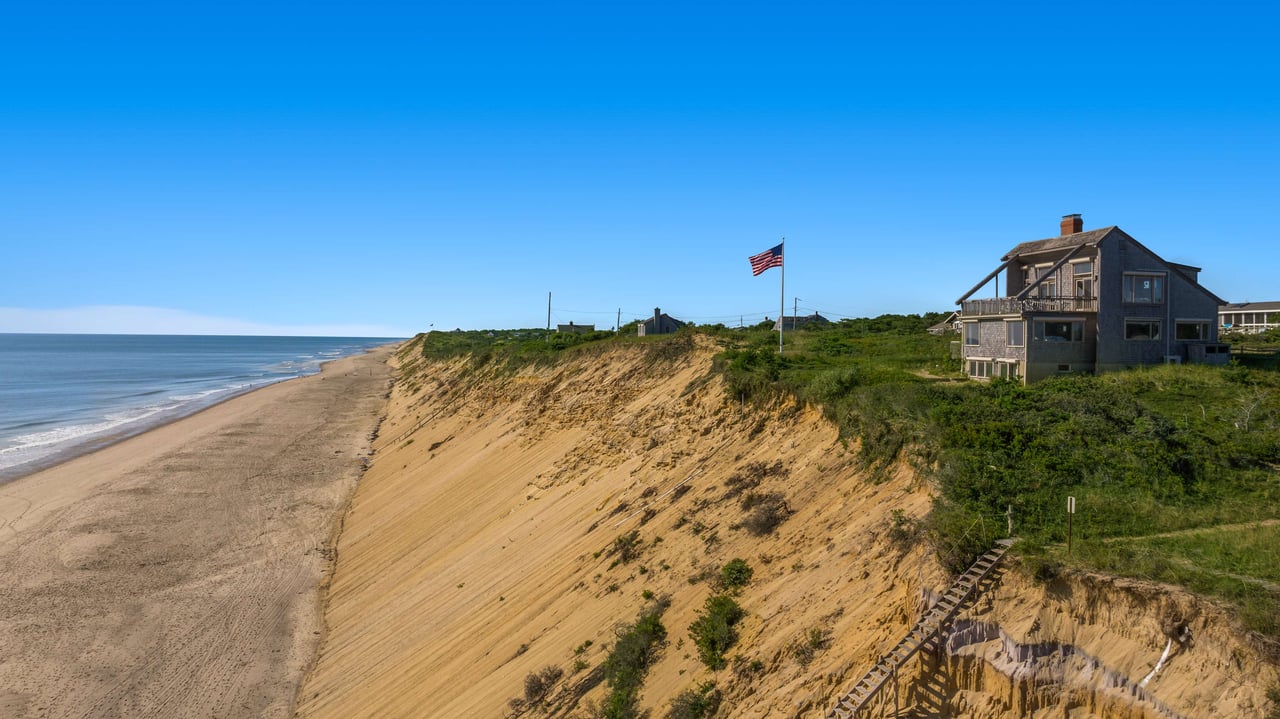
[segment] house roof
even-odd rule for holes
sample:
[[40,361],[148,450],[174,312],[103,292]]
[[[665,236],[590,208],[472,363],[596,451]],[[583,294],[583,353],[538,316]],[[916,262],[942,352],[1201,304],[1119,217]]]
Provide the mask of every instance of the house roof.
[[1118,229],[1117,225],[1109,227],[1038,240],[1020,243],[1002,257],[1002,261],[1006,261],[1018,256],[1058,250],[1085,245],[1095,244],[1113,231]]
[[1280,311],[1280,301],[1269,301],[1267,302],[1248,302],[1223,304],[1220,308],[1221,311]]
[[1167,261],[1115,225],[1108,227],[1056,237],[1021,243],[1008,252],[1002,259],[1006,262],[1021,256],[1072,248],[1087,245],[1096,245],[1113,233],[1118,233],[1167,266],[1221,305],[1227,303],[1186,274],[1191,271],[1199,272],[1201,268]]
[[[667,313],[664,312],[659,315],[660,317],[680,324],[684,324],[684,321],[678,319],[673,317]],[[651,316],[639,321],[647,324],[651,324],[655,321],[655,317]]]
[[929,327],[928,330],[943,329],[947,329],[957,321],[959,313],[953,310],[945,319]]

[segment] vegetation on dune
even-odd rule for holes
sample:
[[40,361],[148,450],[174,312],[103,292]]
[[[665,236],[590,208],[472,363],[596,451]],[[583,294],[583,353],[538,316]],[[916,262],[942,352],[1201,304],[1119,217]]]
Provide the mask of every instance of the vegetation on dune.
[[[763,400],[788,395],[819,405],[846,437],[860,439],[860,458],[876,478],[900,457],[911,460],[940,490],[932,511],[921,529],[947,567],[958,572],[1005,532],[1010,518],[1022,543],[1018,549],[1038,567],[1070,565],[1172,583],[1235,602],[1249,628],[1280,637],[1280,590],[1264,568],[1280,566],[1280,542],[1264,541],[1269,527],[1246,526],[1231,533],[1207,529],[1219,526],[1280,518],[1280,351],[1264,336],[1252,335],[1249,349],[1228,367],[1160,366],[1095,376],[1072,375],[1025,387],[1010,381],[974,382],[961,378],[959,363],[949,358],[949,338],[926,335],[921,321],[831,327],[792,334],[786,355],[776,354],[776,333],[741,337],[717,362],[734,400]],[[1066,552],[1068,496],[1076,498],[1071,556]],[[895,537],[912,537],[916,530],[900,520],[893,527]],[[1177,531],[1187,532],[1176,541],[1146,537]],[[1251,562],[1239,561],[1244,547]]]
[[654,603],[642,611],[635,623],[617,630],[617,640],[604,663],[605,680],[610,690],[599,713],[602,719],[632,719],[640,716],[638,705],[638,696],[646,674],[666,636],[666,630],[661,621],[662,615],[668,606],[668,600],[663,599]]
[[722,698],[713,682],[704,682],[695,689],[687,689],[683,691],[674,698],[665,719],[708,719],[714,716],[719,708]]
[[727,664],[724,653],[736,642],[738,635],[735,625],[745,616],[745,612],[732,597],[726,594],[708,596],[702,613],[689,628],[689,633],[698,651],[699,657],[704,665],[713,670],[724,668]]
[[[927,335],[924,329],[943,318],[939,313],[844,321],[787,333],[785,355],[777,354],[777,334],[764,327],[742,330],[719,326],[686,328],[675,335],[645,338],[601,334],[544,337],[545,333],[430,333],[422,342],[422,353],[430,359],[469,353],[473,362],[529,363],[588,348],[638,342],[652,361],[675,361],[691,350],[695,333],[714,339],[724,348],[713,363],[731,401],[770,403],[789,396],[821,407],[846,438],[859,440],[859,455],[874,482],[898,460],[907,459],[938,488],[931,515],[917,527],[901,518],[890,527],[896,540],[927,539],[948,568],[958,571],[1005,533],[1011,517],[1021,552],[1043,577],[1064,565],[1174,583],[1235,602],[1249,627],[1280,637],[1280,582],[1266,569],[1280,566],[1280,542],[1271,541],[1274,528],[1256,522],[1280,518],[1280,333],[1233,337],[1239,351],[1229,367],[1159,366],[1097,376],[1064,376],[1028,386],[1000,380],[984,383],[965,380],[951,352],[951,337]],[[751,491],[761,478],[785,468],[760,464],[728,479],[726,496],[741,497],[744,511],[758,512],[741,526],[756,535],[772,531],[790,512],[783,497]],[[1076,497],[1071,555],[1067,555],[1067,496]],[[1224,524],[1242,525],[1231,531],[1210,529]],[[1248,547],[1247,562],[1235,548]],[[1155,537],[1181,531],[1178,539]]]

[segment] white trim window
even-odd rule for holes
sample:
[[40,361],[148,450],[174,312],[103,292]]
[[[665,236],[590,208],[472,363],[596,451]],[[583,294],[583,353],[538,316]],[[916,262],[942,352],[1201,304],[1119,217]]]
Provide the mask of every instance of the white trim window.
[[1019,363],[1015,360],[997,360],[994,367],[994,376],[1009,379],[1016,379],[1020,376],[1018,371]]
[[968,362],[968,374],[971,378],[978,379],[988,379],[992,376],[993,362],[988,359],[970,359]]
[[1010,347],[1020,347],[1024,346],[1025,340],[1025,323],[1021,320],[1006,320],[1006,344]]
[[1075,288],[1075,297],[1079,299],[1094,299],[1093,278],[1093,270],[1094,264],[1092,259],[1073,261],[1071,264],[1073,273]]
[[1145,304],[1164,304],[1164,287],[1165,277],[1163,273],[1135,273],[1125,273],[1123,277],[1123,299],[1124,303]]
[[967,346],[976,346],[980,345],[980,331],[978,322],[977,321],[963,323],[964,331],[964,344]]

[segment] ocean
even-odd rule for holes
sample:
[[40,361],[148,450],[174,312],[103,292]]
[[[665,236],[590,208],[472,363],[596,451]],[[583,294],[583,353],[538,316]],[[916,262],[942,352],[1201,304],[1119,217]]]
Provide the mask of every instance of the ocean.
[[334,338],[310,337],[6,334],[0,333],[0,482],[42,468],[76,452],[90,450],[202,409],[221,400],[268,384],[317,372],[321,363],[399,340],[388,338]]

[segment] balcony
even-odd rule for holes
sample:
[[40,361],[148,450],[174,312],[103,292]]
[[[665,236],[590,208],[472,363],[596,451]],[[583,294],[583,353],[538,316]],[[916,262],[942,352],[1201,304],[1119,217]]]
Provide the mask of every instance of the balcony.
[[1012,297],[1002,297],[976,300],[967,300],[962,303],[961,316],[968,318],[987,315],[1021,315],[1027,313],[1097,313],[1097,298],[1069,297],[1039,297],[1020,299]]

